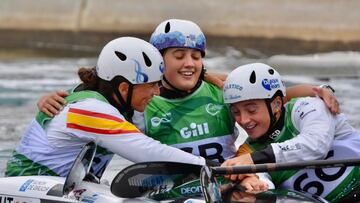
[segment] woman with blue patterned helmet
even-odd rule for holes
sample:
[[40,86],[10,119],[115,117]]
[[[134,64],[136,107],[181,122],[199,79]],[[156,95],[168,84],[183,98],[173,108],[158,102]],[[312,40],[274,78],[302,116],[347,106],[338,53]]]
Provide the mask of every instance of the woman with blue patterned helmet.
[[166,68],[164,72],[163,85],[166,89],[164,90],[171,90],[172,97],[181,97],[186,96],[195,91],[200,85],[204,77],[203,58],[205,54],[206,40],[204,35],[199,26],[192,21],[177,19],[170,19],[164,21],[157,26],[150,39],[150,43],[154,45],[160,52],[163,56],[164,62]]
[[204,35],[199,26],[189,20],[169,19],[159,24],[152,35],[150,41],[162,54],[164,62],[164,73],[161,87],[160,88],[160,96],[155,96],[146,108],[143,115],[143,119],[133,119],[139,121],[138,126],[144,125],[143,129],[146,134],[164,144],[170,145],[219,163],[235,155],[236,148],[234,143],[236,138],[236,133],[234,130],[234,122],[231,117],[229,109],[223,102],[223,97],[222,90],[215,85],[203,80],[204,71],[203,64],[203,57],[205,53],[206,40]]

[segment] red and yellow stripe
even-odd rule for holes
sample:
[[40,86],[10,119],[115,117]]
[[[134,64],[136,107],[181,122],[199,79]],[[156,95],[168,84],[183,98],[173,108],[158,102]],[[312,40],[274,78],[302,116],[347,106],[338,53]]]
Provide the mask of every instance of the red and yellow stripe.
[[67,127],[70,128],[79,130],[92,133],[103,134],[119,134],[136,133],[140,132],[134,125],[128,122],[117,117],[101,113],[74,108],[70,108],[67,115]]

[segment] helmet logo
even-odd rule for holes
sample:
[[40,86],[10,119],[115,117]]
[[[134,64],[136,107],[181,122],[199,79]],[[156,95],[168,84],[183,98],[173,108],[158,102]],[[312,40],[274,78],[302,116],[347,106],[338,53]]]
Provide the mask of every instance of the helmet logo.
[[185,46],[188,47],[195,47],[195,36],[194,35],[190,35],[186,37]]
[[278,89],[280,88],[280,84],[278,79],[263,79],[262,81],[262,85],[266,90],[271,91],[273,89]]
[[161,73],[164,73],[164,68],[165,70],[164,64],[162,61],[159,66],[159,69]]
[[205,35],[201,34],[197,36],[192,34],[186,36],[182,33],[178,31],[175,31],[167,33],[163,34],[163,33],[157,35],[153,35],[150,40],[151,45],[152,44],[159,50],[165,49],[171,47],[184,47],[198,49],[202,51],[205,51]]
[[135,81],[137,84],[142,83],[146,83],[148,80],[148,75],[146,75],[143,71],[142,73],[142,68],[140,64],[137,60],[133,59],[132,59],[135,63],[135,72],[136,74]]
[[224,88],[224,92],[225,92],[230,89],[236,89],[234,90],[242,91],[243,87],[241,85],[233,83],[229,83],[231,84],[225,84]]

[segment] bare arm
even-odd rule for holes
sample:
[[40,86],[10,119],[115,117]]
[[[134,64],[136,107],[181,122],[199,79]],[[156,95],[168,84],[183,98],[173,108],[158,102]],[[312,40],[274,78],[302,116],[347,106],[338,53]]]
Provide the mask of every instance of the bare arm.
[[314,87],[314,86],[306,84],[300,84],[302,85],[297,85],[290,87],[289,86],[286,90],[286,93],[285,102],[289,101],[294,98],[309,96],[316,96],[316,95],[312,88]]
[[221,89],[223,89],[224,81],[226,80],[227,76],[227,74],[211,72],[206,72],[204,76],[204,79],[205,81],[215,85]]
[[286,89],[286,94],[287,94],[284,100],[285,103],[293,98],[309,96],[311,97],[315,96],[319,96],[325,103],[328,108],[333,114],[337,114],[340,113],[340,107],[338,102],[335,96],[332,91],[326,88],[321,88],[317,86],[310,85],[304,84],[300,84],[302,85],[297,85]]

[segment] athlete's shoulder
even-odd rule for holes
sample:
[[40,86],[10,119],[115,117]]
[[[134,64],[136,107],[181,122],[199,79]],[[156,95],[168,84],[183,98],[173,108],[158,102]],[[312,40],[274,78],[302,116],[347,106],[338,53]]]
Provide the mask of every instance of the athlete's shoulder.
[[69,104],[69,109],[81,109],[83,110],[97,112],[107,114],[117,114],[121,115],[117,109],[110,104],[106,102],[99,100],[95,98],[87,98],[82,100]]
[[324,116],[329,114],[328,110],[324,102],[320,98],[314,97],[304,97],[296,100],[291,110],[292,120],[297,123],[296,121],[301,122],[299,121],[306,120],[312,120],[323,117]]
[[293,112],[299,112],[299,110],[306,110],[311,109],[324,108],[325,106],[325,105],[324,101],[317,97],[302,97],[295,100],[294,99],[293,106]]
[[221,101],[223,100],[223,92],[220,88],[213,84],[209,83],[205,81],[203,81],[203,88],[204,92],[202,92],[208,96],[215,98],[216,98]]
[[67,109],[66,122],[66,127],[71,130],[75,130],[77,132],[87,133],[104,134],[108,135],[109,134],[115,135],[134,133],[140,133],[139,129],[136,128],[133,124],[126,120],[122,114],[115,108],[109,104],[92,98],[68,105]]
[[212,90],[222,92],[222,90],[217,86],[211,83],[204,81],[203,80],[203,85]]

